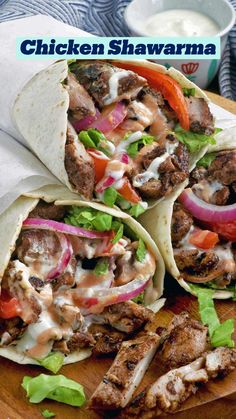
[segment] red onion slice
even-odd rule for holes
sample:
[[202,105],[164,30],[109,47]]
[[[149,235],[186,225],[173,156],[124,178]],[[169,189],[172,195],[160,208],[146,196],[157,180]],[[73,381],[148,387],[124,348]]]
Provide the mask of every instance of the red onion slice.
[[111,231],[100,232],[98,231],[87,230],[83,228],[74,226],[60,222],[38,218],[27,218],[23,223],[23,229],[41,229],[48,230],[61,233],[69,234],[81,237],[92,239],[100,239],[109,238],[111,235]]
[[60,258],[55,268],[50,271],[47,277],[47,280],[51,280],[59,276],[64,272],[68,265],[73,254],[73,249],[71,244],[68,238],[63,234],[58,234],[58,236],[62,249],[61,257]]
[[97,119],[92,122],[88,128],[95,128],[104,133],[109,132],[113,130],[118,126],[121,124],[121,123],[125,118],[127,114],[127,108],[124,103],[120,102],[119,102],[114,105],[110,107],[113,108],[109,113],[105,112],[104,115],[102,112],[100,115]]
[[89,310],[89,312],[95,312],[104,307],[122,302],[127,301],[135,297],[141,293],[147,286],[150,279],[142,278],[137,278],[132,281],[122,286],[109,288],[110,289],[94,289],[78,288],[73,290],[73,296],[75,303],[79,306]]
[[95,189],[97,193],[103,193],[104,191],[104,190],[113,185],[116,181],[113,177],[109,176],[104,178],[103,178],[97,185]]
[[197,219],[202,221],[214,223],[215,222],[227,222],[236,220],[236,204],[229,205],[225,206],[219,206],[207,203],[196,196],[190,188],[186,188],[182,193],[179,198],[179,200],[188,211]]
[[90,127],[91,127],[92,122],[93,123],[99,118],[100,114],[99,110],[97,108],[96,110],[96,114],[94,115],[89,115],[84,118],[80,120],[77,120],[72,118],[70,121],[76,131],[77,132],[81,132],[79,131],[85,130]]

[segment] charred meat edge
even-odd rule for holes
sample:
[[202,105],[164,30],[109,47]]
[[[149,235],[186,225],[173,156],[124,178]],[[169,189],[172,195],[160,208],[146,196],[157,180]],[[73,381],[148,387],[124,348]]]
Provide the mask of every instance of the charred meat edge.
[[153,333],[146,333],[141,336],[129,341],[123,342],[119,351],[111,367],[104,377],[103,380],[93,394],[90,401],[90,408],[101,410],[112,410],[125,407],[130,400],[135,390],[140,383],[160,343],[160,336]]
[[228,375],[232,371],[236,368],[236,350],[224,347],[220,347],[208,353],[189,364],[170,371],[164,375],[157,379],[157,381],[137,396],[125,410],[121,413],[120,418],[137,418],[148,419],[155,418],[164,413],[172,413],[176,411],[184,401],[188,399],[190,395],[196,392],[200,383],[206,383],[211,379]]

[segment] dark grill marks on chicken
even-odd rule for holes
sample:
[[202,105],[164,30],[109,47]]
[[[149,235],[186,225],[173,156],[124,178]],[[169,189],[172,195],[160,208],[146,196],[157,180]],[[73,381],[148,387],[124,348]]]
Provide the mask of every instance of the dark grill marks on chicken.
[[197,275],[205,277],[212,271],[217,273],[218,271],[219,257],[212,251],[202,252],[197,249],[185,250],[179,250],[175,251],[174,255],[176,263],[180,271],[184,271],[190,275]]
[[[137,94],[142,88],[147,83],[145,79],[130,71],[126,73],[121,69],[114,66],[106,62],[97,61],[92,63],[87,61],[78,63],[78,66],[73,70],[77,78],[87,91],[101,107],[105,105],[125,99],[130,99],[136,96]],[[109,81],[112,76],[117,73],[123,74],[121,73],[124,72],[124,77],[119,78],[118,87],[118,95],[108,103],[105,98],[109,96],[110,87],[109,89]]]
[[224,152],[218,153],[216,157],[211,164],[208,169],[209,177],[210,175],[212,179],[216,180],[224,185],[229,185],[233,184],[236,180],[236,151],[227,151],[229,152]]
[[116,329],[123,332],[127,333],[131,333],[139,329],[144,326],[147,322],[152,321],[154,317],[154,313],[149,309],[135,303],[131,301],[116,304],[106,307],[100,315],[104,322],[110,325]]
[[62,250],[59,238],[60,233],[56,233],[48,230],[37,230],[31,229],[29,230],[23,230],[19,238],[17,247],[16,252],[18,259],[27,266],[31,267],[33,272],[39,276],[40,278],[44,280],[46,275],[54,268],[58,261],[61,256],[61,252]]
[[69,109],[71,112],[73,117],[78,120],[82,119],[86,116],[91,115],[95,115],[96,109],[95,111],[95,106],[92,99],[88,93],[85,89],[77,80],[73,73],[69,72],[68,74],[66,88],[68,92],[69,96]]
[[60,221],[64,218],[66,212],[66,208],[62,205],[58,206],[53,204],[54,203],[47,203],[42,200],[40,200],[36,207],[30,213],[28,217],[31,218],[39,218]]
[[185,365],[191,362],[200,356],[209,349],[210,346],[207,335],[209,329],[196,320],[190,318],[190,316],[186,313],[182,313],[174,317],[167,330],[168,337],[164,342],[161,353],[161,359],[167,370]]
[[190,97],[186,97],[185,99],[187,103],[188,107],[190,122],[190,129],[195,132],[198,133],[209,135],[211,135],[214,131],[213,115],[211,113],[208,105],[205,99],[204,98]]
[[175,244],[183,239],[189,231],[191,227],[193,224],[193,219],[190,213],[186,210],[184,208],[181,204],[175,202],[174,206],[171,225],[171,234],[172,242],[175,243]]
[[119,418],[132,418],[153,419],[165,413],[174,413],[189,396],[197,391],[200,383],[207,383],[210,379],[214,379],[218,376],[227,375],[236,368],[236,350],[228,348],[221,347],[204,355],[193,362],[177,369],[172,370],[157,379],[157,381],[137,396],[124,410]]
[[[185,145],[179,143],[174,153],[168,157],[163,163],[161,163],[158,170],[159,174],[159,179],[151,179],[143,184],[143,185],[137,188],[143,199],[158,199],[171,193],[174,187],[183,182],[188,177],[189,173],[188,164],[189,166],[189,154]],[[146,171],[154,159],[163,155],[166,151],[165,147],[157,145],[153,146],[147,146],[142,149],[136,159],[138,163],[138,174]]]
[[19,339],[23,334],[24,333],[27,326],[19,317],[15,317],[11,319],[0,319],[0,346],[4,346],[3,347],[8,345],[17,339]]
[[95,324],[90,326],[89,331],[93,336],[96,342],[93,348],[93,354],[96,356],[102,356],[106,355],[107,356],[112,355],[118,352],[120,348],[123,341],[127,338],[127,334],[123,333],[124,332],[115,331],[108,326],[97,325]]
[[65,147],[65,168],[68,175],[69,182],[75,189],[79,193],[86,199],[91,199],[92,197],[95,184],[95,170],[93,161],[89,154],[87,153],[83,144],[79,142],[76,135],[72,134],[68,128],[67,137],[67,141]]
[[153,333],[148,333],[129,341],[123,342],[119,351],[112,365],[93,395],[90,401],[90,407],[94,409],[107,410],[119,409],[125,406],[130,400],[133,393],[139,384],[149,365],[160,343],[160,337]]

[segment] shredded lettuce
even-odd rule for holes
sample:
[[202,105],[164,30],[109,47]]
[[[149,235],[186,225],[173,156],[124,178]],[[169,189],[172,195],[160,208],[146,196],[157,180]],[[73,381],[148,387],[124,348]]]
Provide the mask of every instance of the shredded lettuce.
[[136,251],[136,258],[139,262],[143,262],[145,258],[146,254],[146,247],[144,242],[140,237],[138,247]]
[[113,206],[116,202],[118,195],[118,193],[115,188],[111,187],[108,187],[104,192],[103,197],[102,199],[105,204],[106,205],[110,207],[114,207]]
[[79,140],[84,144],[85,148],[93,148],[103,152],[104,153],[109,156],[111,155],[111,154],[108,148],[108,142],[106,138],[102,132],[94,128],[91,128],[87,130],[82,130],[78,135]]
[[64,219],[65,223],[76,226],[85,228],[89,230],[106,231],[110,231],[112,226],[112,222],[113,218],[112,215],[104,213],[98,210],[92,208],[80,207],[73,206],[69,211],[67,217]]
[[144,146],[148,144],[152,144],[155,138],[152,136],[147,134],[143,134],[141,138],[138,140],[128,145],[127,149],[126,149],[128,154],[131,158],[135,158],[140,149]]
[[123,236],[124,229],[124,225],[121,223],[119,223],[119,226],[115,225],[114,224],[113,222],[113,227],[115,231],[116,229],[116,234],[112,241],[113,244],[116,244]]
[[175,129],[175,133],[176,137],[178,140],[186,145],[190,153],[192,153],[199,152],[202,148],[208,144],[216,144],[216,141],[214,137],[219,131],[221,129],[216,129],[214,133],[211,135],[200,134],[189,131],[186,131],[178,125],[177,125]]
[[216,155],[216,153],[209,153],[207,154],[200,159],[197,163],[197,167],[201,167],[208,168],[215,159]]
[[141,293],[137,296],[132,299],[132,301],[136,303],[136,304],[140,304],[144,305],[144,292]]
[[104,275],[108,272],[109,262],[107,259],[100,259],[97,263],[94,269],[94,274],[98,276],[103,275]]
[[193,96],[195,96],[196,90],[195,88],[187,88],[185,87],[181,90],[183,90],[184,96],[188,97]]
[[208,326],[209,334],[211,341],[212,346],[215,347],[223,346],[234,347],[234,342],[231,337],[234,331],[234,319],[229,319],[220,324],[220,322],[216,310],[215,311],[213,296],[215,292],[213,289],[205,288],[197,285],[189,284],[189,285],[192,290],[198,297],[199,309],[200,314],[202,323]]
[[46,398],[74,406],[80,407],[84,404],[86,400],[84,392],[82,385],[62,375],[51,376],[43,374],[41,374],[35,377],[25,376],[23,379],[22,386],[26,392],[30,402],[33,403],[39,403]]
[[132,206],[128,211],[128,212],[131,216],[136,218],[138,217],[146,211],[144,207],[138,203],[139,204],[136,204],[132,205]]
[[41,412],[43,417],[48,418],[55,417],[56,415],[54,412],[50,411],[47,409],[45,409],[45,410]]
[[38,361],[40,365],[49,370],[55,374],[59,371],[62,366],[64,362],[64,356],[62,353],[56,352],[52,352],[45,357],[45,358],[36,360]]

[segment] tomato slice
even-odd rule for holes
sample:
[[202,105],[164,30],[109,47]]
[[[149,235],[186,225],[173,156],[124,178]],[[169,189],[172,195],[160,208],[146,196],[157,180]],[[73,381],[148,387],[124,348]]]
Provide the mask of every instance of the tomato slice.
[[14,297],[10,297],[8,293],[3,290],[2,291],[0,297],[0,318],[4,319],[8,319],[19,316],[19,315],[21,312],[21,311],[18,300]]
[[128,201],[135,204],[141,201],[141,199],[131,185],[128,179],[126,177],[124,180],[123,186],[119,189],[116,190]]
[[236,242],[236,220],[234,221],[229,222],[215,223],[210,225],[213,231],[214,231],[224,238],[233,242]]
[[129,63],[123,63],[116,62],[115,64],[116,66],[124,69],[133,71],[140,75],[148,80],[150,86],[162,93],[164,97],[168,102],[170,106],[176,113],[180,124],[185,130],[189,130],[190,128],[189,114],[187,104],[181,87],[179,83],[168,75],[167,74],[159,73],[155,70],[148,68]]
[[103,153],[97,150],[93,149],[87,149],[87,151],[92,158],[93,158],[95,169],[95,180],[96,184],[104,177],[106,168],[109,161],[109,158]]
[[210,249],[215,247],[215,246],[219,241],[219,237],[217,233],[207,230],[202,230],[198,229],[192,233],[189,238],[189,243],[190,243],[195,246],[205,250]]

